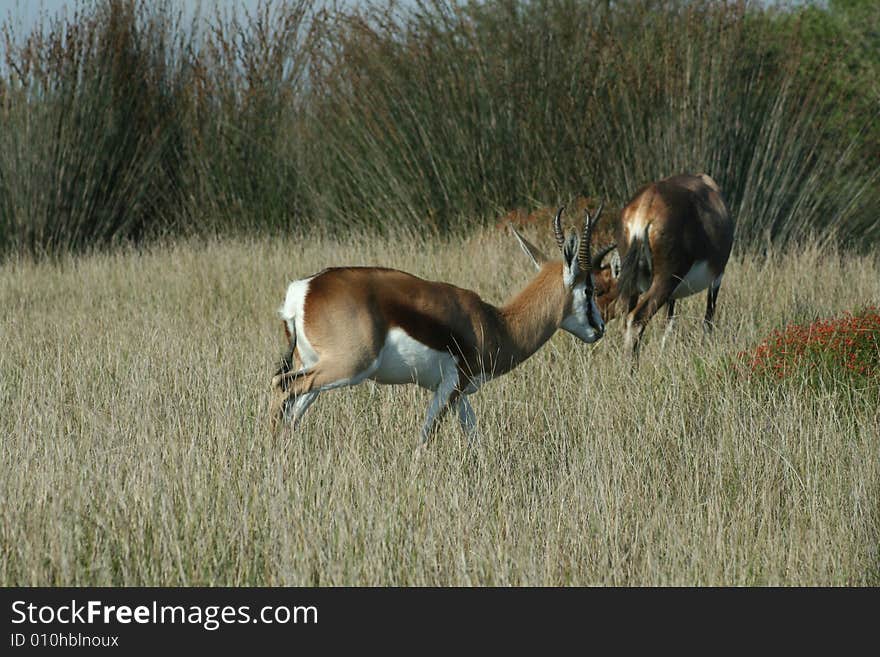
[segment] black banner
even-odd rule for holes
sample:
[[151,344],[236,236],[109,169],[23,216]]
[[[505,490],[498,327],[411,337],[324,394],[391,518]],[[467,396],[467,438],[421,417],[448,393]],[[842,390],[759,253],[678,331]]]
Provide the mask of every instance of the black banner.
[[710,636],[726,645],[748,645],[777,635],[782,646],[808,639],[815,649],[818,630],[831,630],[836,622],[848,626],[844,638],[835,633],[832,644],[838,651],[842,641],[873,631],[878,591],[703,589],[417,589],[200,588],[2,588],[3,654],[76,649],[135,652],[188,648],[240,651],[274,647],[298,650],[404,647],[414,650],[484,646],[548,651],[578,646],[590,652],[601,646],[622,648],[693,645]]

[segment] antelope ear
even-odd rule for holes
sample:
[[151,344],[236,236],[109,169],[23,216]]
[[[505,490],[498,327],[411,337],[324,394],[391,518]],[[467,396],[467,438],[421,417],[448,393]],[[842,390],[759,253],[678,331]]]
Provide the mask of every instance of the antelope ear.
[[526,239],[511,225],[510,229],[512,233],[517,240],[520,246],[525,253],[531,260],[536,269],[540,270],[543,264],[547,261],[547,257],[536,247]]
[[615,279],[620,277],[621,269],[621,260],[619,252],[617,249],[614,249],[611,255],[610,264],[611,271],[612,275]]

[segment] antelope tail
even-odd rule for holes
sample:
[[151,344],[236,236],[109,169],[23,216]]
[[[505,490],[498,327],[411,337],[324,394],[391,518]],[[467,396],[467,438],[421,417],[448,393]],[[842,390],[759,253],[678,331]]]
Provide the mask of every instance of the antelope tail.
[[641,234],[634,235],[621,262],[621,271],[618,280],[618,301],[624,306],[620,310],[625,313],[630,309],[626,307],[632,297],[640,295],[639,280],[652,280],[652,261],[648,236],[650,228],[650,222]]
[[297,340],[295,327],[293,331],[290,330],[286,321],[284,321],[284,330],[288,342],[288,346],[281,360],[273,378],[277,378],[289,373],[293,366],[293,357]]

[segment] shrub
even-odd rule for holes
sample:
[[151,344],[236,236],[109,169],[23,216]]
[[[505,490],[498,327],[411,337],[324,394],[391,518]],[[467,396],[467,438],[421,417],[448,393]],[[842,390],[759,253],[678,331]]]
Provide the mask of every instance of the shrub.
[[843,374],[863,379],[880,379],[880,307],[871,306],[855,314],[846,313],[841,317],[821,320],[805,325],[792,325],[773,333],[753,351],[739,353],[739,357],[747,372],[753,375],[783,379],[797,375],[830,374],[834,375]]

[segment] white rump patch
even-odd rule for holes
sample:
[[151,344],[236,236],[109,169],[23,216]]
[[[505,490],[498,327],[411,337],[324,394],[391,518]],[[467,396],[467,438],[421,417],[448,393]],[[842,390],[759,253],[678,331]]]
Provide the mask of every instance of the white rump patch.
[[708,288],[716,278],[711,271],[706,260],[695,262],[685,276],[674,290],[670,298],[673,299],[680,299],[692,295]]
[[[652,282],[653,274],[653,255],[651,251],[648,232],[649,225],[644,212],[638,212],[634,218],[626,225],[628,232],[628,248],[638,248],[642,250],[639,260],[644,256],[646,268],[639,267],[637,272],[636,285],[640,295],[648,290]],[[617,257],[615,278],[619,276],[622,264],[618,253]],[[614,272],[615,264],[612,259],[612,272]]]
[[278,312],[282,319],[286,324],[291,334],[296,336],[296,342],[299,355],[304,367],[309,367],[318,362],[318,355],[312,347],[305,333],[304,326],[304,309],[305,301],[312,277],[291,282],[288,287],[285,300]]
[[648,224],[646,213],[640,210],[638,210],[626,224],[629,245],[637,238],[647,238],[646,231]]
[[384,384],[397,384],[414,383],[435,391],[443,379],[453,378],[457,381],[457,360],[450,353],[433,349],[413,338],[400,328],[393,328],[388,331],[385,343],[377,360],[379,365],[369,378]]

